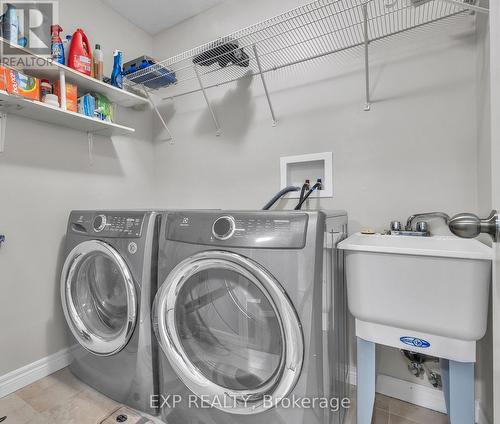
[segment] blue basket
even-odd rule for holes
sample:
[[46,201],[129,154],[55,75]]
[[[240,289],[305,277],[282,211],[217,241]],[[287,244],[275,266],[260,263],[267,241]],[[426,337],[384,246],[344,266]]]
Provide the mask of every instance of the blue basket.
[[[124,66],[124,75],[131,81],[137,84],[142,84],[147,87],[153,89],[157,89],[177,83],[177,79],[175,73],[162,65],[157,65],[155,60],[146,56],[145,56],[139,58],[128,62]],[[135,76],[133,74],[138,71],[146,69],[156,64],[154,71]]]

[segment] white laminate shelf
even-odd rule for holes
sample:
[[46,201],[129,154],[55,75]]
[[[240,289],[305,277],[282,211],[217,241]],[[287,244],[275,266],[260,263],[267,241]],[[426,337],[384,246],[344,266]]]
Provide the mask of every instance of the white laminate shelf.
[[21,97],[11,95],[4,91],[0,90],[0,109],[2,113],[22,116],[31,119],[81,131],[97,135],[107,136],[120,135],[124,135],[134,133],[135,129],[114,123],[103,121],[70,111],[66,111],[61,109],[38,101],[34,101]]
[[35,54],[27,49],[20,46],[11,44],[6,40],[0,37],[0,45],[3,49],[9,48],[12,53],[20,57],[25,56],[30,59],[25,62],[19,61],[18,65],[13,67],[30,75],[43,79],[47,79],[52,82],[59,80],[60,72],[64,71],[66,82],[76,84],[80,93],[95,92],[99,93],[105,96],[112,102],[120,106],[127,107],[136,107],[149,104],[149,99],[144,96],[130,92],[124,89],[120,89],[91,77],[78,72],[64,65],[62,65],[45,56]]

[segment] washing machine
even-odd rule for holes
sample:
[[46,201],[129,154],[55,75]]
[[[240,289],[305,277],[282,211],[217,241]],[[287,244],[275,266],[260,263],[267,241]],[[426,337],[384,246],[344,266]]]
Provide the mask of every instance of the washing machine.
[[70,214],[67,232],[64,263],[61,278],[61,289],[62,307],[70,332],[71,343],[75,345],[73,361],[69,367],[76,377],[95,389],[118,402],[154,415],[158,413],[158,409],[151,405],[151,398],[158,394],[157,347],[151,324],[151,308],[157,286],[157,265],[158,239],[161,214],[150,211],[74,211]]
[[339,406],[342,400],[348,408],[348,391],[347,378],[349,365],[346,297],[341,256],[335,245],[347,234],[347,217],[345,212],[273,212],[261,211],[195,212],[169,212],[162,221],[159,246],[159,286],[153,309],[153,325],[160,347],[160,394],[156,403],[161,409],[162,420],[171,424],[268,424],[326,424],[342,422],[347,409]]

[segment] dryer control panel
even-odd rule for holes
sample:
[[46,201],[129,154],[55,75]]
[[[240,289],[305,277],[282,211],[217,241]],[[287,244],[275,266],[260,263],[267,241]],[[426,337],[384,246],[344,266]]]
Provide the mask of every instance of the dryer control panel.
[[138,212],[122,212],[118,213],[112,212],[105,212],[101,213],[97,212],[95,213],[83,213],[75,215],[76,219],[71,224],[72,231],[77,233],[98,235],[102,237],[110,238],[114,237],[119,238],[137,238],[141,237],[145,214]]
[[166,238],[170,240],[196,244],[217,246],[257,248],[271,248],[300,249],[305,246],[308,220],[308,215],[304,213],[238,212],[219,213],[215,212],[189,212],[185,213],[178,212],[167,215],[167,223]]

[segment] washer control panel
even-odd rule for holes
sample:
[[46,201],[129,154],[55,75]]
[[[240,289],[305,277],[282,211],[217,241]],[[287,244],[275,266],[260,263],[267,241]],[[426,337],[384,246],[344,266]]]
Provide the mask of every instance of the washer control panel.
[[309,217],[306,213],[294,212],[290,213],[260,212],[233,212],[229,213],[205,212],[176,212],[168,215],[167,220],[166,238],[170,240],[205,245],[235,247],[262,248],[278,248],[299,249],[305,246],[307,227]]
[[108,236],[125,237],[140,237],[144,219],[144,214],[124,213],[119,214],[97,215],[94,219],[94,230],[96,230],[95,224],[102,221],[105,222],[105,227],[101,230],[101,234]]
[[144,223],[146,219],[146,212],[111,212],[99,211],[95,212],[89,211],[73,211],[70,220],[69,227],[72,232],[83,235],[92,235],[104,238],[141,238]]

